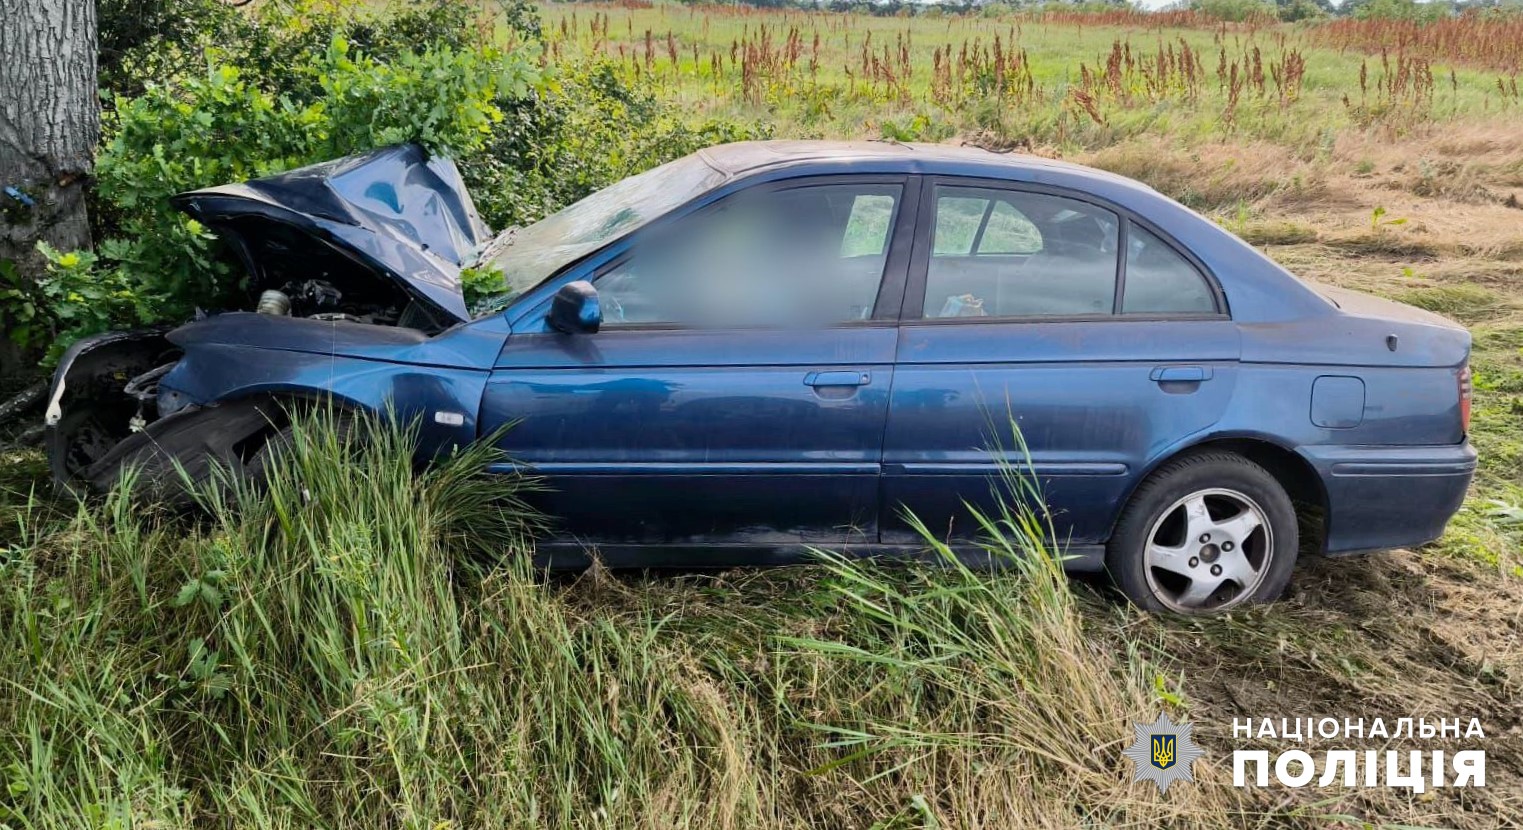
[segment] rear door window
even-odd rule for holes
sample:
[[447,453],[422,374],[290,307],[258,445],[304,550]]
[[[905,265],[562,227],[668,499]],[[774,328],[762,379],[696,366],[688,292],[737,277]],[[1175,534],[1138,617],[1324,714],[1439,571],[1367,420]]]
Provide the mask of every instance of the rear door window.
[[935,191],[933,246],[927,269],[923,316],[928,319],[958,317],[1052,317],[1110,315],[1115,307],[1119,218],[1111,211],[1074,199],[1040,193],[1004,189],[937,185]]

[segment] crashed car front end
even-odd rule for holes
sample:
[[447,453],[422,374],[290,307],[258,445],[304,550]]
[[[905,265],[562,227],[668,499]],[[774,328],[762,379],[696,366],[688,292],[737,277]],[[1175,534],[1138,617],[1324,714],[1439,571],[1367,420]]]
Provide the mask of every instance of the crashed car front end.
[[127,468],[136,468],[157,495],[172,496],[184,476],[203,481],[216,465],[238,473],[253,461],[271,436],[284,426],[294,405],[332,404],[343,410],[384,413],[417,427],[417,452],[424,459],[472,441],[478,433],[477,416],[492,362],[508,333],[506,321],[494,317],[431,337],[416,330],[341,321],[301,319],[246,312],[211,316],[167,332],[115,333],[86,341],[58,367],[49,407],[48,448],[55,478],[64,485],[98,491],[110,488]]
[[[60,359],[46,402],[46,439],[53,477],[63,484],[107,488],[126,466],[146,466],[152,475],[179,467],[195,474],[211,462],[238,468],[262,445],[292,400],[336,398],[372,408],[424,399],[451,413],[464,407],[452,395],[471,392],[452,380],[448,364],[480,360],[474,346],[438,348],[442,356],[423,355],[432,339],[469,319],[460,286],[460,269],[490,239],[453,164],[414,145],[400,145],[255,181],[181,194],[174,204],[216,232],[247,271],[248,305],[228,313],[204,315],[184,326],[104,333],[74,343]],[[428,437],[455,440],[462,423],[441,425],[449,435]],[[412,363],[443,365],[424,374]],[[471,332],[454,340],[473,344]]]

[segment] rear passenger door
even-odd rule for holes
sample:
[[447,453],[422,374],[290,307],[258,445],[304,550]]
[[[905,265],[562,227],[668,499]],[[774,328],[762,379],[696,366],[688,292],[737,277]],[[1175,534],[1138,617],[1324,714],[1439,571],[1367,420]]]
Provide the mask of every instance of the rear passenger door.
[[1139,474],[1160,452],[1213,425],[1225,407],[1235,375],[1239,339],[1214,282],[1194,259],[1155,229],[1117,207],[1075,192],[981,180],[926,178],[901,323],[883,460],[882,532],[885,543],[913,541],[902,512],[911,510],[941,537],[970,538],[976,530],[962,502],[990,508],[1001,463],[1024,467],[1023,439],[1061,540],[1078,545],[1100,543]]

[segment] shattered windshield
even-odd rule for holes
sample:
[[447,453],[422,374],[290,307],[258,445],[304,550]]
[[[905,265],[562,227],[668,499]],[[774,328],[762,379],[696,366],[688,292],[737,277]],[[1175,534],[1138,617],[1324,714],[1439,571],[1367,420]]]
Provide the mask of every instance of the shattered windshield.
[[569,264],[722,183],[727,175],[711,166],[696,154],[674,161],[609,186],[529,226],[506,229],[484,249],[479,262],[503,274],[503,291],[477,306],[477,317],[503,308],[516,297]]

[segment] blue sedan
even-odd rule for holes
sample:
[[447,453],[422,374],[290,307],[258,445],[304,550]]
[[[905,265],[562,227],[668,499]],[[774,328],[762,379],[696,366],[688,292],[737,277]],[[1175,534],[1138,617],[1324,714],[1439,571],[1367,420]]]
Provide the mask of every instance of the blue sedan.
[[[956,546],[977,541],[969,507],[989,509],[1000,472],[1013,465],[1035,475],[1072,570],[1106,571],[1132,600],[1146,608],[1202,614],[1279,596],[1301,551],[1337,555],[1433,541],[1462,502],[1476,463],[1468,441],[1470,335],[1458,325],[1413,307],[1301,281],[1212,222],[1137,182],[1072,164],[961,147],[877,143],[755,142],[713,147],[613,185],[533,225],[490,235],[450,163],[409,145],[177,197],[178,206],[217,232],[248,269],[252,310],[214,315],[173,330],[111,333],[75,345],[59,365],[48,410],[55,476],[107,487],[128,463],[167,479],[173,462],[200,476],[214,464],[257,468],[291,400],[320,399],[420,420],[422,459],[484,435],[502,435],[506,473],[529,467],[549,479],[540,504],[558,528],[539,550],[555,566],[585,563],[591,549],[615,567],[800,562],[812,545],[874,554],[923,550],[910,515]],[[465,267],[501,272],[501,293],[470,310],[460,288]]]

